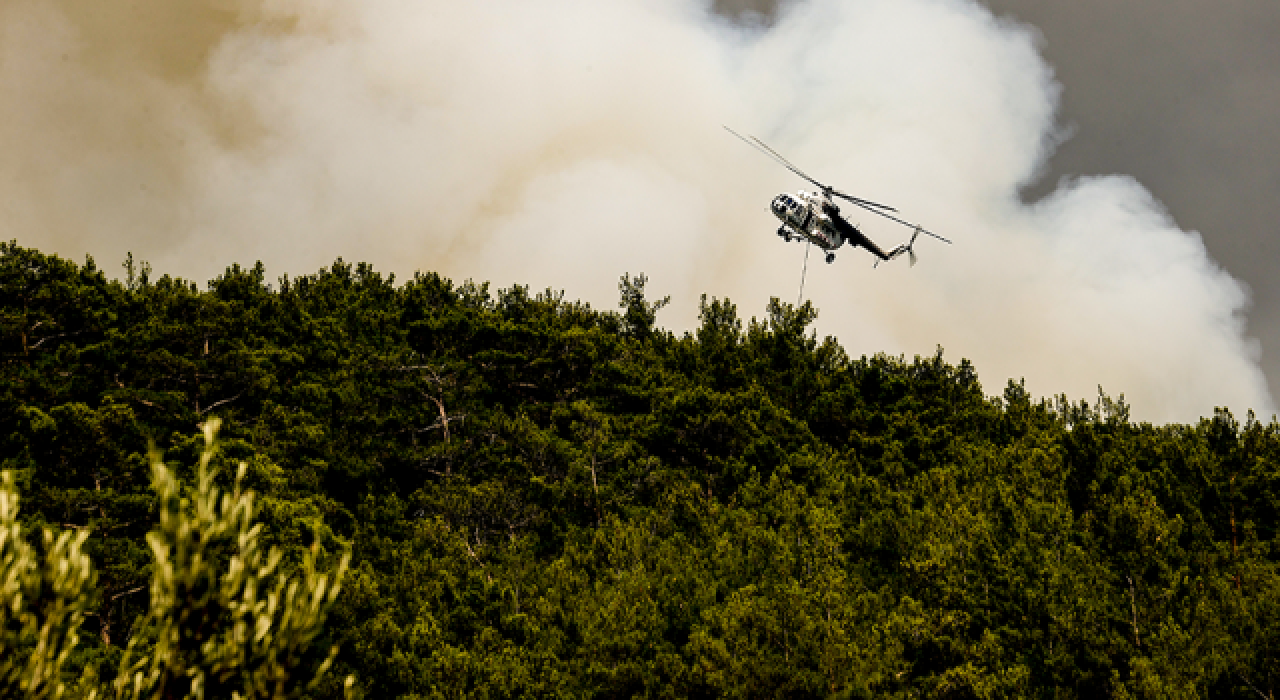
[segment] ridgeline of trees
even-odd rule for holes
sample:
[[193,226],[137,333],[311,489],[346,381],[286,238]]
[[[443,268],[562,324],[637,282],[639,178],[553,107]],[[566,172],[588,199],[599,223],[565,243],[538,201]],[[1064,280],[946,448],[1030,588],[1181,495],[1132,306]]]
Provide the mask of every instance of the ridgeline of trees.
[[1280,689],[1280,426],[1219,412],[1195,425],[1135,424],[1122,400],[1036,400],[1017,382],[988,397],[968,361],[855,357],[809,331],[815,309],[772,301],[763,319],[743,321],[728,300],[704,300],[699,329],[678,337],[654,325],[663,302],[645,299],[645,278],[623,278],[620,313],[521,288],[496,291],[423,273],[400,285],[364,265],[338,263],[313,275],[269,283],[263,269],[233,266],[203,289],[128,261],[125,280],[11,243],[0,245],[0,467],[16,475],[26,530],[89,533],[78,546],[93,560],[97,592],[83,612],[79,644],[60,670],[70,678],[92,668],[108,683],[128,650],[155,644],[148,589],[156,567],[146,539],[163,507],[152,489],[151,442],[189,490],[204,443],[194,433],[213,416],[221,419],[223,480],[244,462],[243,487],[256,491],[261,551],[278,546],[286,572],[333,565],[347,551],[351,562],[314,653],[341,649],[314,697],[341,697],[347,675],[367,697],[565,697],[1268,698]]

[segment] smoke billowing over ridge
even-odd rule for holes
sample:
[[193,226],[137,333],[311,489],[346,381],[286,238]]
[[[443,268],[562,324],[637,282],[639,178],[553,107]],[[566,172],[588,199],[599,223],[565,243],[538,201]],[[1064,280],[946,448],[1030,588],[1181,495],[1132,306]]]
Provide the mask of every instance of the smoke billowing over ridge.
[[[340,255],[403,274],[434,268],[450,276],[555,287],[600,306],[613,306],[619,274],[647,272],[655,292],[675,298],[661,321],[674,329],[695,324],[699,293],[731,297],[745,313],[758,313],[770,295],[794,301],[804,249],[780,244],[766,204],[775,193],[805,185],[719,130],[726,122],[765,139],[811,173],[861,197],[891,203],[957,243],[919,242],[922,264],[871,267],[871,257],[845,248],[830,267],[812,255],[806,294],[821,309],[820,332],[837,334],[850,352],[930,353],[936,344],[975,361],[992,392],[1008,377],[1026,377],[1033,393],[1125,392],[1139,419],[1191,420],[1220,404],[1270,414],[1274,406],[1243,325],[1246,291],[1209,258],[1197,234],[1181,231],[1138,182],[1119,176],[1078,179],[1030,207],[1018,202],[1017,187],[1034,176],[1053,144],[1057,87],[1036,49],[1033,31],[996,20],[978,4],[959,0],[812,0],[793,5],[768,29],[734,27],[693,0],[527,0],[523,2],[212,0],[177,7],[163,1],[82,3],[12,0],[0,8],[0,166],[0,236],[70,256],[91,252],[109,267],[128,249],[163,270],[205,280],[230,261],[263,260],[273,272],[310,272]],[[846,212],[884,247],[909,233],[869,215]]]

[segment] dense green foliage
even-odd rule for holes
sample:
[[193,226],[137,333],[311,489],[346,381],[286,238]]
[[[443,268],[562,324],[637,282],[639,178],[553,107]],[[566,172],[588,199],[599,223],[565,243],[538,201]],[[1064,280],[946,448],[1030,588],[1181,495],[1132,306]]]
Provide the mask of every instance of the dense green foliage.
[[67,690],[64,667],[78,640],[78,630],[91,601],[93,577],[91,560],[82,550],[88,531],[54,533],[46,528],[40,534],[40,552],[25,539],[18,517],[20,500],[13,483],[13,474],[4,470],[0,475],[0,697],[39,699],[64,697]]
[[[0,471],[0,697],[36,700],[151,700],[223,698],[234,700],[283,700],[302,697],[321,687],[338,647],[316,644],[340,591],[348,557],[344,555],[333,572],[320,572],[316,566],[317,545],[306,551],[296,576],[281,566],[282,550],[261,548],[263,525],[255,523],[254,494],[242,488],[248,465],[242,462],[229,493],[217,487],[218,470],[212,466],[219,422],[216,417],[204,422],[205,442],[193,487],[186,487],[154,451],[151,456],[152,482],[158,501],[158,526],[146,537],[153,556],[149,590],[150,610],[137,623],[118,667],[82,663],[78,677],[66,668],[76,649],[86,615],[101,598],[91,560],[82,550],[91,530],[40,528],[37,547],[28,542],[18,518],[20,497],[10,470]],[[341,683],[345,696],[355,681],[350,676]]]
[[743,322],[729,301],[707,300],[696,332],[678,337],[655,326],[661,303],[644,299],[644,277],[622,280],[622,312],[610,312],[518,287],[497,292],[423,273],[403,284],[341,261],[314,275],[268,284],[262,268],[230,268],[206,288],[130,268],[124,283],[108,280],[100,271],[9,244],[0,251],[0,466],[18,472],[31,524],[83,527],[104,594],[87,615],[80,665],[118,657],[148,609],[142,587],[152,574],[144,538],[157,505],[148,487],[147,442],[152,439],[176,465],[194,463],[193,428],[212,414],[222,418],[225,459],[247,461],[246,485],[258,491],[265,536],[296,560],[312,545],[330,554],[350,545],[352,564],[328,627],[341,648],[333,676],[355,675],[369,697],[669,696],[674,697],[1274,697],[1280,682],[1280,424],[1236,420],[1224,410],[1196,425],[1155,426],[1131,421],[1123,401],[1035,400],[1016,382],[989,398],[971,365],[928,358],[850,357],[835,343],[812,335],[813,308],[772,302],[763,319]]

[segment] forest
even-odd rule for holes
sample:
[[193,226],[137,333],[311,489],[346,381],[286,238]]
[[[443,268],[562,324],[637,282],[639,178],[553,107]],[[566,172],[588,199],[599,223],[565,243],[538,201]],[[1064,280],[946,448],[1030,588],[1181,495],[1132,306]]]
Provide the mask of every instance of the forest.
[[404,280],[340,260],[314,274],[269,280],[263,266],[231,266],[207,285],[159,274],[130,255],[116,272],[8,243],[0,244],[0,464],[20,494],[23,531],[82,532],[95,590],[62,673],[113,675],[127,649],[158,643],[145,621],[156,564],[148,540],[166,506],[148,465],[154,448],[178,480],[169,488],[195,493],[203,425],[221,422],[219,449],[210,459],[226,489],[241,462],[243,487],[253,492],[263,547],[277,547],[290,570],[348,565],[316,647],[338,649],[327,675],[299,697],[341,698],[346,677],[365,698],[667,697],[674,698],[1276,698],[1280,683],[1280,424],[1220,410],[1192,425],[1134,422],[1122,396],[1035,398],[1015,379],[984,388],[972,363],[943,357],[852,356],[811,329],[818,310],[777,301],[748,319],[727,299],[702,298],[699,327],[677,335],[657,323],[666,300],[647,298],[644,275],[622,277],[617,309],[596,309],[555,292],[454,282],[428,271]]

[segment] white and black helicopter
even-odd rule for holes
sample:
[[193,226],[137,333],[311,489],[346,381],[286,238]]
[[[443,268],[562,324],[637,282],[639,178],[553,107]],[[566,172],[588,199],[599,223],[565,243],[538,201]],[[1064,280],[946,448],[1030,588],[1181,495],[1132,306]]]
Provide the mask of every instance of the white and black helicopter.
[[[835,250],[846,242],[852,247],[862,246],[878,258],[875,265],[907,254],[912,266],[917,260],[913,248],[918,235],[925,234],[950,244],[950,240],[926,230],[920,226],[896,217],[886,212],[897,212],[895,208],[854,197],[817,181],[803,172],[756,137],[745,137],[725,126],[727,131],[770,157],[800,177],[820,188],[821,192],[798,191],[795,196],[785,193],[776,196],[771,203],[771,210],[783,223],[776,233],[787,242],[803,240],[818,246],[826,252],[825,259],[828,264],[835,260]],[[873,213],[914,229],[911,240],[886,253],[855,226],[840,216],[840,211],[833,198],[841,198]]]

